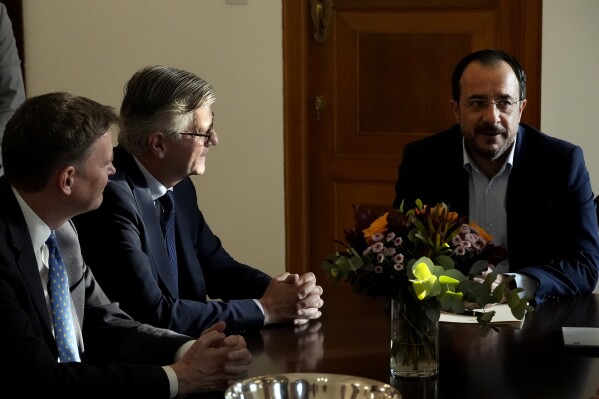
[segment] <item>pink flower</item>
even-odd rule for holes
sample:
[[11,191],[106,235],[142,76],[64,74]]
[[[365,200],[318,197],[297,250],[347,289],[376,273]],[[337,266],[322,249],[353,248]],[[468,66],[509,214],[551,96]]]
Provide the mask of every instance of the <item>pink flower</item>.
[[373,234],[371,239],[375,242],[381,241],[384,237],[384,235],[382,233],[378,232],[374,234]]
[[379,242],[377,242],[371,246],[373,252],[376,253],[380,253],[384,248],[384,247],[383,243]]
[[478,250],[482,250],[486,245],[487,244],[485,239],[481,237],[477,237],[479,238],[473,243],[473,246]]
[[454,253],[459,256],[462,256],[466,254],[466,251],[464,247],[460,246],[459,246],[454,249]]

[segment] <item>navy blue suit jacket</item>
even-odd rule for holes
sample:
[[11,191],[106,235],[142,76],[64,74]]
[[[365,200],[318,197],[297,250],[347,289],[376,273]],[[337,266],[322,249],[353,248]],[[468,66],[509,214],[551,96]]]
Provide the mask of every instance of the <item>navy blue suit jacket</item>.
[[[174,281],[157,211],[145,178],[131,155],[118,145],[114,152],[114,165],[117,171],[105,189],[103,203],[97,210],[78,216],[74,220],[79,232],[83,256],[110,298],[119,302],[122,308],[138,320],[193,336],[199,336],[204,329],[220,320],[227,322],[227,333],[241,333],[246,330],[262,328],[265,316],[252,299],[261,297],[272,278],[261,271],[236,261],[226,252],[217,236],[213,234],[198,207],[196,191],[191,179],[185,178],[173,188],[175,203],[177,248],[179,281]],[[206,296],[223,301],[207,300]]]
[[[588,172],[585,165],[581,148],[565,141],[551,137],[525,124],[521,124],[518,133],[513,168],[509,177],[506,197],[508,250],[511,271],[521,273],[533,278],[540,283],[535,297],[538,302],[550,296],[566,296],[592,292],[598,282],[599,244],[597,215]],[[398,208],[403,198],[406,207],[414,207],[414,201],[419,198],[425,203],[444,202],[461,215],[469,215],[468,174],[463,166],[462,135],[458,124],[450,129],[406,145],[395,190],[397,195],[392,206]]]
[[83,260],[73,224],[69,222],[55,231],[68,275],[72,304],[75,310],[79,349],[83,350],[81,363],[60,364],[57,360],[58,352],[52,331],[48,311],[32,241],[22,212],[8,182],[2,177],[0,184],[0,352],[5,366],[0,374],[1,392],[10,397],[59,397],[63,398],[90,397],[169,397],[169,384],[166,374],[160,365],[173,364],[176,349],[192,339],[167,330],[155,328],[135,321],[107,298]]

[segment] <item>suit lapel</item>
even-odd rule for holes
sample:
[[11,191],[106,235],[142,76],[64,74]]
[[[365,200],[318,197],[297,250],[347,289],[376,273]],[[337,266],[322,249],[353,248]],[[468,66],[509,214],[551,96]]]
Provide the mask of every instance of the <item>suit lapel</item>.
[[13,259],[16,259],[17,268],[24,281],[36,310],[46,329],[51,334],[50,322],[47,305],[44,295],[44,289],[42,285],[32,242],[24,217],[10,186],[4,178],[0,186],[0,201],[3,205],[3,217],[7,224],[9,237],[7,237],[7,242],[14,252]]
[[145,227],[145,232],[147,248],[147,253],[159,276],[168,290],[170,295],[176,298],[179,298],[178,287],[178,282],[174,281],[172,273],[170,269],[170,263],[156,208],[146,181],[142,173],[132,157],[118,146],[115,150],[115,161],[118,156],[118,163],[124,164],[123,169],[129,171],[127,177],[128,183],[132,189],[133,196],[142,221]]

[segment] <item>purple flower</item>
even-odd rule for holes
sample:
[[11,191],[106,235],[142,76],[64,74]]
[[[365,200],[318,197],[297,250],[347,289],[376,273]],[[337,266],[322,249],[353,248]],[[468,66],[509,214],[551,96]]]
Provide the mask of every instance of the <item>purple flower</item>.
[[385,258],[385,256],[381,253],[380,252],[377,256],[377,262],[381,264],[384,262]]
[[379,265],[377,265],[376,267],[375,265],[374,272],[378,274],[379,274],[383,272],[383,267]]
[[393,241],[396,236],[395,233],[391,232],[387,235],[386,239],[388,243],[389,242]]
[[478,239],[478,235],[470,233],[469,233],[464,236],[465,240],[471,243],[474,243]]
[[466,249],[464,247],[460,246],[459,246],[454,249],[454,253],[459,256],[462,256],[466,254]]
[[399,246],[403,243],[403,239],[400,237],[396,237],[394,241],[394,245]]
[[404,266],[403,263],[395,263],[394,265],[394,269],[397,271],[399,271],[403,270]]
[[482,250],[486,245],[487,244],[485,239],[481,237],[477,237],[479,238],[473,243],[473,246],[478,250]]
[[384,235],[382,233],[378,232],[374,234],[373,234],[371,238],[373,242],[377,242],[382,240],[384,237]]
[[463,235],[467,234],[471,232],[471,228],[470,226],[466,224],[462,224],[459,231],[459,234]]
[[400,253],[393,258],[393,261],[396,263],[403,263],[404,259],[404,255]]
[[388,247],[390,248],[386,248],[383,253],[386,256],[392,256],[396,254],[396,249],[392,247]]
[[376,253],[380,253],[384,248],[384,247],[383,243],[379,242],[377,242],[371,246],[373,252]]

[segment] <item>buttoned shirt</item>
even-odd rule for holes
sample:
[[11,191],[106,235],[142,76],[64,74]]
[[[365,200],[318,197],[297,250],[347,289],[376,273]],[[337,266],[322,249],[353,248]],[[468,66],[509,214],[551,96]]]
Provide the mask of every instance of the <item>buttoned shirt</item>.
[[[489,180],[478,168],[467,152],[464,140],[463,143],[463,157],[464,167],[469,175],[469,220],[475,222],[493,237],[493,244],[502,245],[508,249],[507,228],[506,196],[510,173],[513,167],[516,142],[515,139],[506,160],[496,175]],[[517,273],[509,273],[514,276],[517,286],[524,289],[519,296],[533,295],[539,285],[536,281],[524,275]],[[508,273],[509,269],[509,258],[494,267],[497,273]]]

